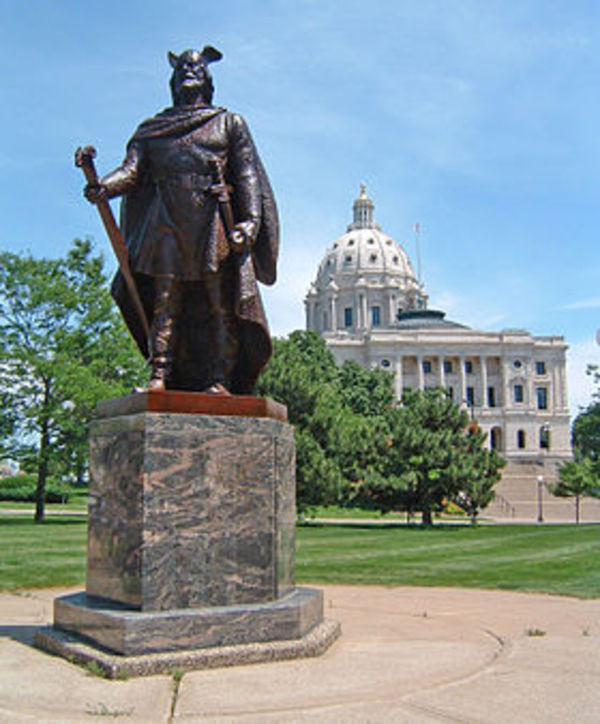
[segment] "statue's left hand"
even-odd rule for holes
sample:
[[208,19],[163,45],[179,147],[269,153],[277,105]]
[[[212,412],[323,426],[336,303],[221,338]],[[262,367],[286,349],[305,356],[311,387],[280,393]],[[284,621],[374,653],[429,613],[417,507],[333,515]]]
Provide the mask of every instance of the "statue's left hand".
[[245,233],[239,229],[234,229],[230,235],[230,249],[236,253],[241,253],[245,250],[247,246]]
[[248,222],[241,222],[236,224],[229,238],[231,251],[240,254],[247,250],[251,245],[251,237],[249,233],[249,226]]

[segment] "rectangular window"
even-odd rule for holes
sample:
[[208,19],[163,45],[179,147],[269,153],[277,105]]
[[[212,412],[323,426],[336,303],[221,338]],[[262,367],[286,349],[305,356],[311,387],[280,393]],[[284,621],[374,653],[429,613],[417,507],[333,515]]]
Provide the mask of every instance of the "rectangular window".
[[424,374],[430,374],[432,370],[431,360],[424,360],[422,364]]
[[352,327],[353,325],[353,308],[348,308],[348,307],[344,309],[344,323],[345,327]]
[[496,407],[496,401],[495,388],[493,387],[488,387],[487,390],[487,396],[488,406],[491,408]]
[[536,388],[537,405],[537,409],[542,410],[546,410],[548,405],[547,395],[547,388],[543,387]]
[[514,403],[523,403],[524,399],[524,392],[522,384],[515,384],[513,389],[514,395]]
[[454,390],[452,386],[450,386],[446,388],[446,397],[451,401],[455,400],[454,399]]
[[475,403],[474,387],[470,386],[467,386],[466,391],[466,398],[467,404],[469,407],[473,407]]
[[539,375],[545,375],[546,373],[546,363],[543,361],[536,361],[536,374]]
[[525,432],[524,430],[518,430],[517,433],[517,445],[519,449],[523,449],[526,447],[526,443]]
[[444,372],[448,374],[448,373],[452,373],[453,369],[452,362],[451,360],[444,360],[443,366],[444,368]]
[[473,364],[471,360],[466,360],[465,363],[465,371],[467,374],[471,374],[473,371]]
[[372,327],[376,327],[380,326],[381,322],[381,310],[379,306],[375,306],[371,308],[372,318]]

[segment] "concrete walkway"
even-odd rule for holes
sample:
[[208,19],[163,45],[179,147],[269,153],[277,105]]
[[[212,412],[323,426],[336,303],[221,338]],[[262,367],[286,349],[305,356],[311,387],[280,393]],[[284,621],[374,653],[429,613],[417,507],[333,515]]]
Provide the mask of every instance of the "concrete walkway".
[[100,679],[75,666],[32,648],[34,628],[51,621],[51,600],[65,590],[46,590],[0,595],[0,722],[91,722],[95,717],[141,722],[458,722],[600,722],[600,600],[586,601],[552,596],[456,589],[326,586],[326,616],[342,621],[343,635],[322,658],[188,673],[178,682],[168,675],[114,682]]

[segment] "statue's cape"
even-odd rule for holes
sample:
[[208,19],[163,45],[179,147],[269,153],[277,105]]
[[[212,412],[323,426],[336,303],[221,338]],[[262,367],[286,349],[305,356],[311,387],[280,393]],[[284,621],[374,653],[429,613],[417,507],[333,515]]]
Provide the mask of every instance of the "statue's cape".
[[[262,369],[270,357],[272,349],[267,324],[256,281],[269,285],[275,283],[279,241],[279,226],[277,209],[271,186],[256,149],[253,144],[256,169],[260,182],[262,202],[261,223],[256,240],[250,252],[235,257],[238,273],[235,294],[235,310],[240,332],[240,351],[233,392],[249,394]],[[140,124],[128,144],[156,138],[179,137],[199,128],[227,111],[223,108],[211,107],[200,108],[183,106],[169,108]],[[121,231],[131,259],[135,259],[137,250],[135,246],[141,235],[136,231],[144,224],[155,192],[153,180],[142,178],[136,189],[123,197],[121,208]],[[148,344],[126,289],[122,276],[119,271],[113,280],[112,293],[142,354],[148,358]],[[139,292],[150,323],[152,318],[153,302],[152,286],[147,280],[137,279]],[[234,187],[231,200],[236,220],[236,195]]]

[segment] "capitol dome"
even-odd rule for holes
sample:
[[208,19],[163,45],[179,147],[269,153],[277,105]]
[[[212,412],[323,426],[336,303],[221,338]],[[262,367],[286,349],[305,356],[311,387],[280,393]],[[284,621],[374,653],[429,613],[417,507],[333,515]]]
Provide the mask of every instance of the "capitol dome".
[[426,308],[427,297],[414,272],[410,259],[402,246],[383,231],[373,218],[374,205],[362,184],[360,196],[353,204],[353,221],[346,230],[327,250],[306,299],[307,327],[319,332],[362,329],[394,326],[399,314],[412,310]]

